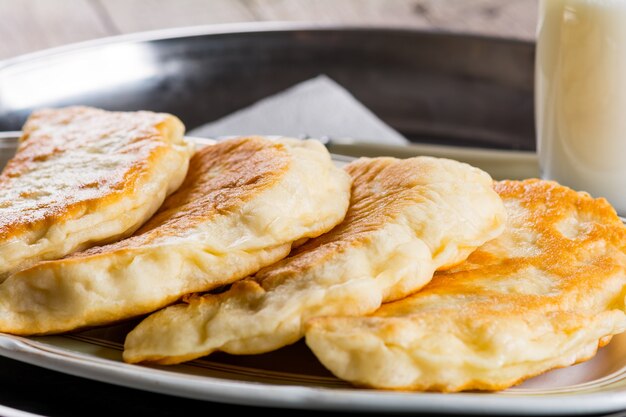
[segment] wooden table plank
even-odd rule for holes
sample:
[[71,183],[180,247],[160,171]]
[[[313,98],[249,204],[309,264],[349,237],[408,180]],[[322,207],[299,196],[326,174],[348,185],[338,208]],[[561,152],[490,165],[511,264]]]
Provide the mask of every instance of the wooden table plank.
[[536,25],[537,0],[362,0],[310,0],[304,1],[282,0],[247,0],[259,20],[307,20],[359,24],[392,25],[455,31],[521,38],[526,39],[533,39]]
[[530,40],[534,40],[536,36],[537,8],[538,0],[442,0],[417,0],[415,6],[428,20],[431,28],[480,34],[494,36],[500,36]]
[[534,38],[537,4],[537,0],[331,0],[247,0],[227,1],[185,0],[174,2],[166,0],[107,0],[102,3],[123,32],[131,32],[169,27],[217,23],[251,21],[296,21],[413,27],[455,31],[530,39]]
[[389,1],[381,0],[316,0],[300,1],[278,0],[248,0],[247,3],[259,20],[270,21],[300,21],[330,23],[338,23],[372,25],[390,25],[408,27],[418,27],[423,28],[429,25],[428,19],[415,10],[415,0],[393,0]]
[[290,21],[389,26],[421,28],[527,39],[535,39],[537,0],[278,0],[32,0],[0,0],[0,14],[3,22],[0,26],[0,59],[49,47],[105,36],[166,28],[221,23],[261,21]]
[[2,19],[0,26],[0,59],[60,45],[107,36],[114,34],[102,21],[93,7],[89,0],[0,0],[0,15]]
[[102,6],[107,12],[112,20],[122,33],[128,33],[166,28],[233,22],[247,22],[257,20],[243,0],[180,0],[176,1],[168,0],[101,0]]

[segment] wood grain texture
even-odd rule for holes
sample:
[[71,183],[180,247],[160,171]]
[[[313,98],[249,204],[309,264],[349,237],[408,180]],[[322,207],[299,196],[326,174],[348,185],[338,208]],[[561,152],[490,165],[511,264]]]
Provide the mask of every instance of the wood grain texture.
[[294,1],[290,0],[247,0],[248,4],[259,20],[316,21],[338,23],[363,24],[424,28],[439,30],[446,30],[530,39],[534,38],[537,7],[537,0],[358,0],[345,1],[327,0]]
[[111,31],[106,26],[89,0],[0,0],[0,14],[2,23],[0,25],[0,59],[60,45],[111,35]]
[[475,33],[496,36],[510,37],[524,39],[535,39],[538,0],[532,0],[437,0],[416,0],[413,7],[427,19],[431,28]]
[[341,0],[337,1],[326,0],[293,1],[287,0],[247,0],[246,2],[259,20],[268,21],[300,21],[315,22],[407,26],[425,28],[429,26],[428,20],[414,9],[415,0]]
[[522,38],[530,38],[534,36],[537,0],[325,0],[214,0],[210,1],[194,0],[185,0],[174,2],[167,0],[102,0],[103,5],[123,32],[131,32],[171,27],[217,23],[259,21],[290,21],[398,26],[462,31]]
[[248,22],[257,20],[247,5],[245,1],[231,0],[179,0],[175,1],[169,0],[99,0],[104,8],[121,32],[126,33],[184,26],[191,26],[220,23],[241,22]]
[[537,0],[177,0],[0,0],[0,14],[3,22],[0,26],[0,59],[55,46],[106,36],[167,28],[222,23],[264,21],[289,21],[405,27],[451,31],[527,39],[535,39]]

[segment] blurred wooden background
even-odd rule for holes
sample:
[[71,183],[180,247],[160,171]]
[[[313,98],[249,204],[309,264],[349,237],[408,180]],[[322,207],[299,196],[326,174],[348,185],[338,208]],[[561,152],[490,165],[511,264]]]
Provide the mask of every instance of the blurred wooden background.
[[238,22],[274,21],[337,23],[422,28],[463,32],[534,40],[536,22],[537,0],[0,0],[0,59],[7,58],[55,46],[108,36],[175,27]]

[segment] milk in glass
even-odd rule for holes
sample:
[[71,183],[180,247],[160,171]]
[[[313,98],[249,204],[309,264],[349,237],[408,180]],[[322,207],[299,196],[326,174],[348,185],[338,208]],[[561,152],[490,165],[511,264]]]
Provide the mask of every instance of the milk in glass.
[[606,197],[622,216],[626,215],[626,0],[540,0],[536,61],[535,85],[537,136],[537,145],[542,177],[555,180],[579,191],[586,191],[595,197]]

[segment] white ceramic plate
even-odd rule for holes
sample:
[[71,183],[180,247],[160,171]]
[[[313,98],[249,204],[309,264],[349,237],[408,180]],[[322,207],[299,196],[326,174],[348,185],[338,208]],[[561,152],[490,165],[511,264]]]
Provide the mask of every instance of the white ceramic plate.
[[[456,414],[557,415],[582,415],[616,411],[626,409],[626,334],[617,336],[591,360],[575,366],[553,371],[527,381],[518,387],[495,393],[463,393],[453,394],[393,392],[355,388],[331,375],[316,359],[302,342],[268,354],[252,356],[232,356],[220,353],[176,366],[154,366],[124,364],[121,358],[124,336],[138,321],[130,321],[122,324],[68,335],[27,338],[0,334],[0,355],[46,368],[99,381],[161,393],[202,400],[236,404],[313,410],[409,412],[432,412]],[[518,158],[514,152],[489,153],[481,155],[479,150],[472,150],[468,157],[480,157],[483,169],[489,170],[489,157],[500,168],[510,155],[511,166]],[[0,134],[0,167],[14,153],[16,141],[13,133]],[[336,156],[337,164],[345,163],[348,158]],[[450,149],[456,157],[462,159],[458,149]],[[531,165],[527,175],[536,176]]]

